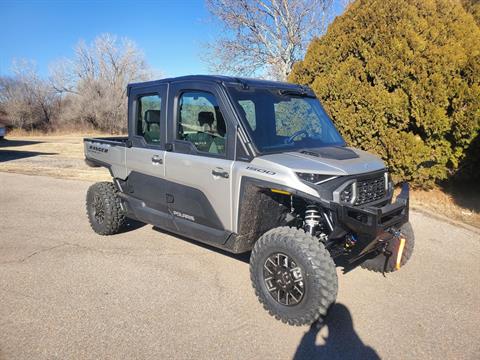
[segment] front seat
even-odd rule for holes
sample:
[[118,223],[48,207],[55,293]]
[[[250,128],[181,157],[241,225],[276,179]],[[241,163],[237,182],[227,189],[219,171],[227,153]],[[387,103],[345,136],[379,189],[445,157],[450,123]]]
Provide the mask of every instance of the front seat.
[[202,111],[198,113],[198,122],[202,130],[198,131],[194,134],[190,134],[188,140],[192,142],[196,147],[199,151],[208,152],[210,148],[211,144],[213,140],[212,131],[212,126],[215,120],[213,112],[206,111]]

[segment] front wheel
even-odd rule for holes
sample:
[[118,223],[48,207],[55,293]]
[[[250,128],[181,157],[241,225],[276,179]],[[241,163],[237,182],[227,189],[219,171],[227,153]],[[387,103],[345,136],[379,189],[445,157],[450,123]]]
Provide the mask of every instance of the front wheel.
[[306,325],[311,324],[327,313],[328,308],[336,299],[338,285],[335,265],[329,253],[317,238],[313,237],[302,230],[286,227],[279,227],[271,230],[266,233],[256,242],[250,258],[250,271],[252,284],[259,300],[270,314],[276,318],[291,325]]

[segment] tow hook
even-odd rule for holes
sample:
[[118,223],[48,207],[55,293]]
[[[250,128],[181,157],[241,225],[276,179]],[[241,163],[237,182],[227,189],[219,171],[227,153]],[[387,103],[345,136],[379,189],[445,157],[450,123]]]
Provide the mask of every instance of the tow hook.
[[[385,245],[382,251],[384,255],[385,253],[385,260],[383,269],[382,273],[383,277],[386,277],[385,274],[387,268],[388,262],[392,254],[392,252],[385,248],[387,247]],[[388,244],[387,242],[386,244]]]

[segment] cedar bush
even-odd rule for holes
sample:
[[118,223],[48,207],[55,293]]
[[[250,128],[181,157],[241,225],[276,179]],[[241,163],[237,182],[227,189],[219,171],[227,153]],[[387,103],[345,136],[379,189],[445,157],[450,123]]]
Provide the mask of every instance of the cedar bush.
[[[458,0],[356,0],[343,15],[336,18],[325,35],[312,41],[303,61],[297,63],[289,77],[290,81],[311,86],[350,145],[374,152],[386,160],[395,181],[408,181],[416,187],[429,188],[437,181],[444,179],[458,171],[460,162],[465,162],[468,154],[472,161],[478,161],[480,154],[473,154],[468,149],[473,140],[478,137],[480,126],[480,28],[474,18]],[[469,176],[478,175],[478,167],[461,165],[471,171]]]

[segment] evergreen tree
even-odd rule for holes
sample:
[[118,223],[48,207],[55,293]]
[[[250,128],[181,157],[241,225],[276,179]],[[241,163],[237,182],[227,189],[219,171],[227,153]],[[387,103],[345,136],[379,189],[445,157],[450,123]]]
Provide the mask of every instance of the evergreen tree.
[[417,186],[427,188],[457,171],[472,141],[478,137],[480,126],[480,28],[475,19],[475,1],[433,0],[356,0],[343,15],[336,18],[325,35],[312,41],[304,60],[296,64],[288,80],[311,86],[350,145],[375,152],[388,162],[395,181],[406,180]]

